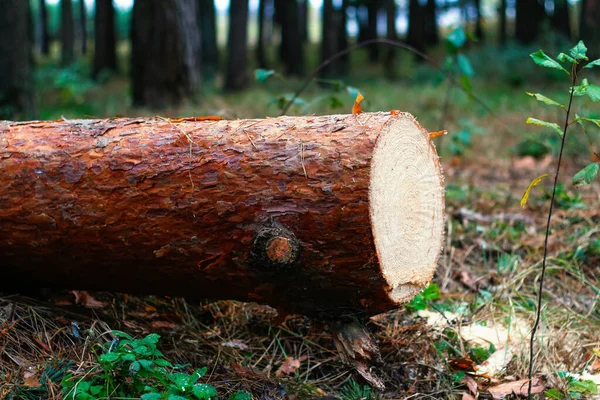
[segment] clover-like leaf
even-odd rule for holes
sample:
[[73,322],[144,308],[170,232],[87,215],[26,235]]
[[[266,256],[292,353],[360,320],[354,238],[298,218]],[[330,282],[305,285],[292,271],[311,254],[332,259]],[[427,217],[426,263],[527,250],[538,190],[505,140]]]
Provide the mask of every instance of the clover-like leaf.
[[525,123],[530,124],[546,127],[553,129],[558,135],[562,137],[563,133],[561,129],[558,124],[545,121],[529,117]]
[[213,386],[205,384],[197,384],[193,386],[193,393],[195,397],[199,400],[211,400],[217,398],[217,391]]
[[571,74],[557,62],[544,53],[542,50],[537,51],[537,52],[530,54],[530,56],[536,64],[547,68],[551,68],[563,71],[568,75]]
[[598,162],[596,162],[589,164],[573,176],[573,184],[579,186],[590,184],[592,180],[596,178],[600,169],[600,165]]

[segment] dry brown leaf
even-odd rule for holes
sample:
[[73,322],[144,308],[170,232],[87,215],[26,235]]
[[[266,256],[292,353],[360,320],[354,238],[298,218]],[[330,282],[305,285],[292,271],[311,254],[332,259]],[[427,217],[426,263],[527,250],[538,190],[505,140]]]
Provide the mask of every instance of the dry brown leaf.
[[430,132],[429,135],[431,139],[436,138],[440,136],[446,135],[448,133],[447,130],[442,130],[440,131]]
[[101,308],[105,307],[105,303],[99,301],[94,298],[86,291],[79,291],[73,290],[72,292],[75,297],[75,303],[83,306],[89,308]]
[[464,394],[463,392],[462,400],[477,400],[472,395],[465,392]]
[[172,322],[166,321],[152,321],[151,326],[155,329],[165,328],[166,329],[174,329],[176,326],[176,324]]
[[300,366],[301,362],[307,359],[307,356],[303,356],[297,359],[288,356],[280,367],[276,372],[276,376],[279,377],[283,375],[289,375],[297,370]]
[[[503,399],[507,396],[511,394],[526,396],[528,393],[528,379],[523,379],[521,380],[504,383],[487,389],[490,394],[491,394],[494,399]],[[545,385],[541,383],[540,378],[534,378],[531,393],[536,394],[542,393],[545,389]]]
[[37,375],[37,372],[33,372],[29,371],[30,372],[25,372],[24,377],[24,385],[31,388],[37,388],[41,386],[41,384]]
[[353,106],[352,109],[352,114],[355,115],[362,113],[362,110],[360,104],[361,101],[364,100],[364,96],[360,93],[358,93]]
[[477,382],[473,377],[469,375],[465,375],[465,377],[460,382],[467,386],[470,391],[473,395],[477,395],[478,391],[478,386]]

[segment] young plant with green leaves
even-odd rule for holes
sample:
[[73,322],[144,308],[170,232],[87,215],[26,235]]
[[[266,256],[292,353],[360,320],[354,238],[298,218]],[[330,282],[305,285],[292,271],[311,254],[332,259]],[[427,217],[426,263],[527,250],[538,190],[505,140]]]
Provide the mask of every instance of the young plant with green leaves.
[[[161,351],[157,347],[160,336],[156,334],[151,334],[142,339],[136,339],[125,333],[118,331],[113,331],[115,339],[102,346],[103,353],[97,356],[98,366],[93,367],[85,373],[83,377],[76,377],[71,374],[65,376],[62,382],[62,390],[65,400],[95,400],[115,398],[139,398],[143,400],[213,400],[218,398],[216,389],[210,385],[198,382],[206,373],[206,368],[197,369],[191,375],[182,371],[190,365],[174,365],[166,359]],[[245,392],[238,392],[229,398],[236,400],[250,400],[250,395]]]
[[[569,50],[569,54],[561,53],[557,56],[557,61],[550,57],[541,50],[531,54],[531,58],[537,65],[547,68],[555,69],[565,73],[570,82],[568,102],[566,106],[560,102],[539,93],[527,93],[537,100],[553,107],[558,107],[564,110],[565,116],[562,125],[534,118],[528,118],[527,123],[550,128],[560,137],[561,141],[558,160],[556,168],[546,227],[541,275],[540,275],[536,317],[530,339],[529,368],[529,387],[528,394],[531,399],[533,369],[534,341],[541,317],[543,285],[546,268],[548,245],[552,214],[556,196],[561,165],[567,134],[570,126],[576,123],[580,125],[588,138],[591,147],[593,148],[593,143],[587,130],[588,125],[600,127],[600,120],[579,115],[573,111],[574,97],[585,97],[594,102],[600,101],[600,87],[593,84],[586,78],[580,79],[587,70],[600,65],[600,59],[593,61],[589,61],[585,44],[581,40],[576,46]],[[573,176],[574,185],[582,185],[589,184],[598,174],[600,165],[595,160]],[[525,207],[530,191],[545,178],[547,173],[533,180],[523,195],[521,205]]]

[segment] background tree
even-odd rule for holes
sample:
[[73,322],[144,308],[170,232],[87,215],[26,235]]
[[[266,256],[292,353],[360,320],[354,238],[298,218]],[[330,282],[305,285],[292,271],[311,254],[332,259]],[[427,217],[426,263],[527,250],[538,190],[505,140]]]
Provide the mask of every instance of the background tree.
[[133,9],[131,46],[132,44],[131,73],[134,106],[148,106],[156,108],[179,103],[184,97],[198,94],[200,86],[201,63],[200,58],[200,38],[197,17],[197,0],[136,0]]
[[553,29],[559,34],[570,40],[571,38],[570,20],[570,16],[568,0],[554,0],[554,11],[551,20],[551,24]]
[[518,41],[523,44],[532,44],[538,37],[541,23],[546,16],[544,6],[537,0],[516,0],[516,21],[515,36]]
[[93,70],[92,74],[95,79],[98,78],[99,74],[104,71],[117,71],[116,43],[115,24],[115,11],[112,0],[96,0],[95,6],[94,31],[94,40],[95,44],[94,49]]
[[74,26],[72,4],[72,0],[61,0],[61,40],[62,48],[61,57],[63,66],[67,66],[73,63],[75,58],[74,55]]
[[435,0],[427,0],[423,11],[424,25],[423,29],[424,29],[425,40],[425,44],[431,46],[439,44],[439,37],[437,19],[437,9]]
[[0,119],[32,118],[34,114],[33,90],[31,56],[31,33],[29,17],[29,2],[20,0],[3,0],[3,6],[4,12],[0,12]]
[[[387,39],[392,40],[397,40],[396,29],[395,25],[396,17],[396,4],[395,0],[387,0],[386,5]],[[396,67],[395,62],[396,54],[395,47],[391,46],[388,46],[387,52],[385,60],[384,67],[385,74],[388,78],[393,79],[396,77]]]
[[500,0],[498,8],[498,27],[499,31],[498,34],[499,38],[499,42],[501,45],[505,45],[507,38],[507,23],[506,14],[507,4],[507,0]]
[[273,5],[272,4],[273,0],[259,0],[257,16],[258,33],[256,53],[257,63],[260,68],[268,68],[268,64],[266,50],[271,25],[273,19],[267,18],[267,8],[272,9]]
[[300,7],[297,0],[274,0],[275,11],[281,30],[281,40],[279,50],[279,55],[281,60],[284,65],[286,74],[300,76],[304,75],[304,59],[303,42],[301,24]]
[[589,49],[589,56],[593,59],[600,57],[600,0],[582,0],[582,11],[580,21],[580,38],[584,40]]
[[207,77],[213,77],[219,69],[219,52],[217,42],[216,17],[216,12],[214,0],[199,0],[198,13],[198,19],[200,27],[201,49],[201,57],[203,73]]
[[248,0],[231,0],[229,16],[230,20],[227,45],[228,51],[228,57],[226,69],[225,85],[224,88],[228,91],[238,91],[243,89],[249,84],[247,52],[247,34],[248,12]]
[[[409,16],[408,29],[406,41],[409,45],[420,51],[425,51],[425,10],[418,0],[409,0]],[[420,59],[418,56],[416,60]]]
[[474,7],[476,12],[475,31],[475,37],[480,40],[484,40],[484,34],[483,30],[481,6],[481,0],[474,0]]
[[84,0],[79,0],[79,18],[80,28],[81,50],[82,54],[87,54],[87,14]]
[[[342,2],[341,7],[336,9],[332,0],[323,0],[322,17],[323,22],[321,36],[322,36],[321,45],[321,62],[330,58],[340,51],[348,47],[346,27],[346,13],[347,1]],[[349,69],[349,54],[336,59],[321,71],[322,78],[332,78],[342,76],[348,73]]]
[[48,15],[47,8],[45,0],[39,0],[39,21],[40,43],[40,50],[41,54],[46,55],[50,54],[49,53],[50,39],[48,29]]

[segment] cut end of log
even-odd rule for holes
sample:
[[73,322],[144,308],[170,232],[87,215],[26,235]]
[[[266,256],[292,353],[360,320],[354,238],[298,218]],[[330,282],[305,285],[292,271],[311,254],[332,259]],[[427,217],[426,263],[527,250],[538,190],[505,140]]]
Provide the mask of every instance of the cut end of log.
[[389,296],[395,303],[406,303],[431,282],[441,252],[444,226],[444,192],[442,172],[438,156],[427,132],[408,114],[402,114],[387,124],[377,140],[373,155],[370,181],[370,211],[373,234],[378,258],[385,278],[391,288]]

